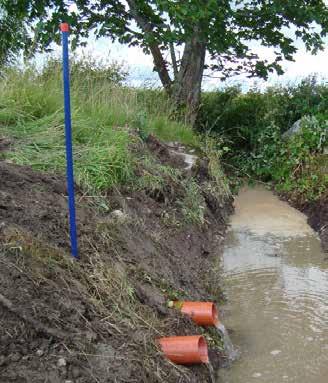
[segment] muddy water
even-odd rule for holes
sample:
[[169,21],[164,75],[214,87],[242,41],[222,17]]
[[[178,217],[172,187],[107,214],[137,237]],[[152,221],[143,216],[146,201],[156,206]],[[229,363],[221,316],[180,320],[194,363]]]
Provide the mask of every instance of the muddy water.
[[304,216],[285,203],[280,201],[269,191],[259,186],[242,190],[236,201],[236,210],[231,222],[231,227],[226,243],[223,264],[228,302],[223,311],[225,326],[234,330],[231,336],[233,343],[240,349],[240,358],[229,367],[221,370],[219,383],[249,383],[253,382],[272,383],[294,382],[301,383],[328,383],[328,262],[321,250],[318,238],[308,225]]

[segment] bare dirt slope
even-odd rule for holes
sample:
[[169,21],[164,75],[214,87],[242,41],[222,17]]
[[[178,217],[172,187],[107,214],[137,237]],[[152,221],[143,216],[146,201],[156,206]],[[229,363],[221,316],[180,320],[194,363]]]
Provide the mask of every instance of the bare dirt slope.
[[284,194],[279,196],[284,200],[288,201],[291,205],[305,214],[308,218],[308,222],[311,227],[318,233],[321,240],[322,247],[325,252],[328,252],[328,193],[326,192],[318,199],[314,201],[305,201],[297,196],[293,195]]
[[322,242],[322,246],[324,251],[328,252],[328,194],[321,197],[318,201],[312,202],[307,202],[299,208],[308,216],[308,221],[311,226],[318,232]]
[[[225,229],[225,220],[231,208],[231,201],[227,199],[218,200],[217,196],[204,192],[206,204],[205,221],[202,225],[183,225],[177,202],[181,192],[178,185],[170,185],[162,192],[121,190],[104,197],[109,211],[100,210],[89,196],[79,189],[77,201],[77,217],[81,260],[77,262],[70,258],[67,224],[65,181],[62,176],[46,174],[2,161],[0,165],[0,382],[42,383],[73,382],[79,383],[100,382],[202,382],[210,381],[206,367],[183,368],[174,366],[163,358],[156,346],[156,338],[161,336],[205,333],[212,349],[212,360],[217,367],[220,358],[219,341],[216,335],[197,327],[178,313],[165,308],[168,299],[219,299],[217,276],[212,272],[215,260],[220,251]],[[192,172],[199,183],[211,180],[204,163],[193,168]],[[160,162],[162,153],[150,146]],[[165,153],[165,161],[177,161],[167,157],[167,150],[160,148]]]

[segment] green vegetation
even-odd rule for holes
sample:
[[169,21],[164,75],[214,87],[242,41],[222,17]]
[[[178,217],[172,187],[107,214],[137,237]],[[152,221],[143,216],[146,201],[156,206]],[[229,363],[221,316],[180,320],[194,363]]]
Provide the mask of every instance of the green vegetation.
[[[144,381],[165,382],[188,381],[192,371],[167,368],[167,361],[160,354],[155,341],[160,335],[196,333],[194,325],[185,321],[180,325],[179,312],[163,316],[166,299],[180,299],[184,296],[209,299],[212,273],[206,272],[206,278],[196,282],[194,260],[198,262],[198,255],[205,251],[203,245],[211,237],[207,230],[210,223],[224,229],[224,223],[215,221],[212,215],[217,204],[223,211],[229,189],[219,164],[220,155],[212,140],[200,137],[196,132],[177,120],[163,91],[130,88],[124,85],[124,71],[118,66],[99,66],[95,63],[83,61],[71,63],[73,135],[76,179],[80,186],[77,201],[80,262],[76,265],[66,256],[68,237],[63,195],[59,195],[52,182],[43,182],[43,175],[39,173],[40,180],[24,186],[32,193],[27,196],[27,206],[20,199],[20,195],[13,195],[8,207],[15,211],[18,203],[25,221],[12,227],[10,221],[3,235],[3,263],[9,264],[30,281],[28,286],[43,286],[38,293],[51,318],[53,310],[58,310],[56,299],[53,304],[47,298],[47,293],[65,295],[70,302],[73,295],[79,299],[65,319],[66,311],[62,309],[51,325],[67,330],[72,325],[75,343],[71,342],[69,353],[76,356],[89,366],[94,379],[101,381],[102,369],[91,357],[107,353],[101,348],[104,343],[113,350],[119,350],[125,369],[139,378],[141,370],[145,375]],[[0,82],[0,143],[11,141],[11,146],[0,154],[8,161],[31,166],[38,170],[65,173],[64,125],[61,68],[57,61],[52,59],[40,73],[33,66],[22,71],[14,68],[8,68]],[[195,148],[202,158],[190,172],[185,171],[182,158],[148,133],[153,133],[162,140],[176,141]],[[222,350],[219,333],[203,331],[211,346]],[[4,162],[3,169],[14,169],[24,180],[33,176],[33,171],[16,167]],[[35,219],[42,229],[35,229],[29,203],[38,199]],[[9,179],[7,183],[16,186],[3,192],[7,197],[20,190],[19,181],[14,183]],[[199,259],[199,265],[210,271],[210,256]],[[180,246],[181,238],[187,238],[194,251]],[[121,370],[114,370],[112,379],[120,378]],[[192,268],[185,267],[183,257],[187,257]],[[71,319],[76,306],[78,320]],[[45,210],[49,221],[42,223]],[[181,269],[183,265],[186,278],[181,276]],[[106,368],[106,380],[111,379]],[[64,178],[60,176],[59,180],[61,187]],[[84,333],[91,334],[90,340]],[[98,214],[99,210],[108,214]]]
[[[171,168],[156,164],[137,149],[150,132],[165,141],[177,141],[203,151],[210,159],[211,174],[216,177],[218,193],[226,188],[219,162],[221,155],[229,172],[238,176],[234,179],[247,177],[273,183],[277,190],[300,195],[303,199],[316,200],[327,188],[327,155],[322,154],[327,145],[328,87],[324,84],[319,84],[314,77],[306,79],[296,86],[273,87],[264,92],[254,89],[245,94],[237,86],[213,93],[205,93],[198,123],[201,133],[207,133],[202,138],[186,125],[180,122],[166,94],[159,90],[129,88],[124,85],[126,73],[118,64],[102,65],[85,58],[72,63],[72,110],[76,180],[89,191],[103,191],[120,184],[132,184],[137,188],[147,189],[149,193],[168,195],[167,185],[181,183],[182,177]],[[0,134],[15,140],[15,150],[4,154],[15,163],[31,165],[37,169],[64,172],[65,164],[61,67],[58,61],[51,59],[41,72],[32,67],[23,70],[8,68],[0,82]],[[184,187],[181,209],[185,211],[186,222],[200,223],[204,221],[201,208],[203,202],[201,194],[191,183]],[[294,123],[302,117],[302,132],[288,139],[284,139],[283,135]],[[137,173],[142,168],[142,177]]]
[[185,183],[185,187],[186,191],[184,199],[181,202],[182,212],[184,216],[187,223],[193,223],[197,224],[201,226],[205,220],[204,213],[206,206],[204,198],[201,192],[200,187],[194,180],[189,181]]
[[[328,146],[328,85],[318,83],[315,77],[304,79],[299,85],[289,86],[279,86],[270,88],[264,92],[254,89],[245,94],[237,87],[231,87],[215,93],[208,93],[204,95],[203,104],[199,120],[200,129],[218,137],[228,171],[240,177],[272,182],[277,190],[297,195],[304,200],[316,200],[328,189],[328,180],[327,169],[328,159],[323,150]],[[301,119],[301,128],[298,134],[284,138],[283,135],[294,123]]]
[[[142,48],[146,54],[152,55],[155,69],[167,95],[171,96],[171,101],[177,109],[185,113],[185,119],[194,125],[200,102],[201,86],[205,68],[218,73],[221,78],[246,72],[251,76],[266,78],[273,72],[283,74],[282,60],[292,61],[298,50],[295,40],[303,42],[307,50],[313,54],[324,49],[325,43],[324,38],[328,35],[327,24],[328,7],[325,0],[270,1],[256,0],[249,1],[233,0],[218,1],[214,0],[193,0],[183,1],[161,0],[122,0],[108,1],[80,0],[72,3],[62,0],[24,0],[23,5],[11,0],[3,0],[0,5],[0,32],[2,14],[27,28],[32,39],[25,41],[22,35],[15,33],[15,45],[24,45],[29,52],[48,49],[54,41],[59,41],[59,22],[64,21],[70,24],[73,46],[86,43],[86,39],[91,34],[97,38],[106,38]],[[254,48],[254,41],[265,47],[272,47],[273,58],[264,59],[257,54]],[[293,31],[294,38],[289,34],[289,29]],[[2,37],[0,33],[0,55]],[[210,61],[205,60],[206,55],[210,57]]]
[[3,65],[7,65],[14,62],[21,50],[26,49],[27,54],[28,48],[32,43],[32,40],[22,19],[16,16],[10,15],[3,7],[1,1],[0,8],[0,73]]
[[[135,133],[138,129],[141,137],[145,137],[150,133],[154,133],[161,139],[181,142],[188,145],[198,145],[198,138],[190,128],[169,118],[171,114],[169,101],[162,92],[129,88],[122,85],[125,73],[118,65],[99,67],[93,62],[84,60],[72,63],[72,111],[75,167],[77,181],[88,189],[104,190],[118,184],[133,181],[138,163],[143,160],[133,148],[141,143],[141,138]],[[64,171],[65,165],[63,105],[61,70],[59,63],[55,60],[50,60],[45,69],[39,73],[33,66],[25,70],[8,69],[0,81],[0,135],[15,139],[15,150],[5,155],[16,163],[31,165],[37,169],[43,170]]]
[[[77,183],[93,197],[93,202],[98,208],[109,210],[103,197],[109,190],[124,185],[133,190],[144,191],[155,200],[170,204],[174,207],[162,217],[166,225],[176,227],[189,224],[201,225],[205,222],[204,213],[205,203],[201,188],[193,177],[185,177],[183,171],[162,163],[146,150],[143,142],[151,132],[163,141],[172,141],[191,146],[210,158],[210,172],[211,178],[204,188],[221,200],[230,193],[226,181],[219,164],[219,153],[209,144],[210,140],[202,139],[192,129],[175,118],[170,106],[170,101],[164,93],[158,90],[136,89],[124,86],[125,71],[118,65],[100,65],[88,59],[72,62],[71,71],[72,93],[72,117],[74,148],[75,176]],[[29,165],[38,170],[65,173],[64,123],[61,66],[59,62],[51,59],[40,73],[32,66],[23,71],[15,68],[8,69],[0,83],[0,135],[13,140],[13,150],[1,153],[9,160],[21,165]]]

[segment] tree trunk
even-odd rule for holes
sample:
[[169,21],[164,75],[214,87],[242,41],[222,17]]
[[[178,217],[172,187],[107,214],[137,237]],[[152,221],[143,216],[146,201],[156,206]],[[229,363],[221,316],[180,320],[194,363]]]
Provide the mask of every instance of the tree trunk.
[[153,57],[154,67],[158,74],[162,84],[166,92],[170,95],[171,93],[171,88],[172,82],[164,59],[161,51],[157,44],[150,44],[149,47]]
[[[163,57],[161,50],[159,45],[155,42],[149,44],[149,48],[153,57],[154,67],[158,74],[162,84],[165,90],[168,94],[171,94],[171,87],[172,83],[167,66],[167,64]],[[136,21],[139,26],[143,31],[145,33],[151,34],[153,29],[151,23],[141,15],[139,11],[135,0],[127,0],[131,12]]]
[[177,78],[174,85],[173,96],[177,106],[185,108],[186,112],[186,121],[192,125],[194,125],[196,120],[200,104],[201,91],[201,87],[204,69],[206,50],[206,44],[196,30],[194,36],[187,42],[186,42],[180,68]]
[[[178,109],[185,108],[186,123],[187,122],[194,126],[196,120],[200,104],[201,86],[203,75],[206,51],[206,40],[202,35],[199,28],[195,26],[193,34],[185,44],[184,51],[179,69],[175,54],[173,43],[169,44],[174,74],[174,82],[171,80],[167,64],[158,42],[154,41],[148,45],[153,57],[155,70],[157,71],[162,84],[166,92],[172,99]],[[145,16],[139,11],[137,0],[127,0],[131,13],[139,26],[145,34],[153,34],[153,26]]]

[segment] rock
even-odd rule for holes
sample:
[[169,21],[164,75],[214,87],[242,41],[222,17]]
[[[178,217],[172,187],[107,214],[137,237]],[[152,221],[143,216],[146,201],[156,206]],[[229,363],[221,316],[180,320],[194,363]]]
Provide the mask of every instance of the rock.
[[300,133],[302,128],[302,123],[301,125],[302,119],[299,119],[294,123],[290,129],[289,129],[282,135],[283,139],[288,139],[296,134]]
[[40,357],[44,355],[44,351],[42,349],[38,349],[36,352],[36,355]]
[[128,215],[121,210],[118,209],[113,211],[110,214],[110,218],[111,218],[120,223],[121,223],[125,222],[128,218]]
[[67,363],[65,358],[59,358],[57,362],[57,366],[60,367],[65,367]]
[[[302,128],[304,124],[310,127],[315,127],[319,126],[319,122],[315,116],[305,116],[295,122],[290,129],[285,132],[282,136],[283,139],[287,140],[291,138],[296,135],[300,134],[302,130]],[[324,147],[323,150],[323,154],[328,154],[328,147]],[[328,130],[328,121],[326,121],[326,127]]]

